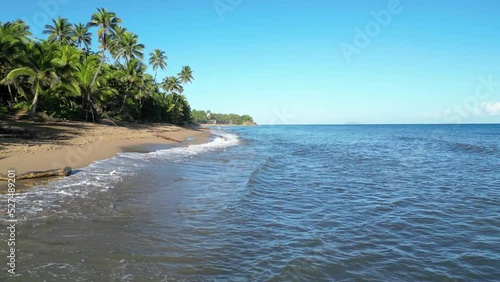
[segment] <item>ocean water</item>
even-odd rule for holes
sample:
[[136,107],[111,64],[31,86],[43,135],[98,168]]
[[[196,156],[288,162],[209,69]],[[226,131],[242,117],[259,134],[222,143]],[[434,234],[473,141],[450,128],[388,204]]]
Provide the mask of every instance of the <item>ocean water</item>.
[[[123,153],[111,159],[97,162],[69,177],[17,196],[17,241],[18,275],[11,278],[5,270],[0,275],[2,281],[163,281],[500,281],[500,125],[379,125],[305,126],[267,126],[214,129],[214,138],[205,144],[184,146],[148,153]],[[6,263],[7,245],[3,240],[0,255]],[[0,231],[1,238],[8,238],[4,226]]]

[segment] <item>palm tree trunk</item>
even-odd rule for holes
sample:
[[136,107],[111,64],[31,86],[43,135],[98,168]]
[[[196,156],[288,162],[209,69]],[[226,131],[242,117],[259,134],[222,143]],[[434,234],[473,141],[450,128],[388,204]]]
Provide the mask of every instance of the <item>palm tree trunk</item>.
[[126,102],[127,97],[129,90],[129,86],[127,86],[125,90],[125,94],[123,100],[122,105],[119,111],[119,113],[122,113],[124,109]]
[[[99,120],[99,115],[98,110],[96,106],[92,100],[90,89],[87,93],[86,97],[88,106],[87,113],[88,116],[88,112],[90,111],[92,118],[92,120],[95,124],[96,120],[95,115],[96,117],[96,114]],[[87,116],[86,118],[87,121]]]
[[[101,69],[105,59],[105,49],[104,47],[101,53],[101,60],[97,70],[90,85],[89,89],[92,89],[96,81]],[[95,109],[91,100],[90,93],[90,91],[87,96],[87,103],[89,104],[89,108],[91,112],[92,116],[93,122],[95,122],[94,109]],[[97,109],[96,112],[97,114]]]
[[101,69],[105,59],[105,50],[104,47],[101,53],[101,60],[97,70],[94,76],[89,88],[92,89],[96,81],[98,75]]
[[95,122],[95,119],[94,112],[92,104],[90,94],[90,90],[87,94],[87,102],[88,106],[87,113],[88,116],[88,111],[90,110],[92,117],[92,121]]
[[125,93],[121,108],[120,107],[119,113],[122,113],[124,109],[126,102],[128,90],[126,90],[126,93]]
[[36,108],[38,99],[39,91],[39,84],[38,82],[35,91],[35,95],[31,106],[28,114],[30,117],[34,117],[36,114]]
[[15,98],[13,97],[11,89],[10,84],[7,85],[8,89],[11,99],[12,100],[16,102],[17,102],[17,99],[13,99]]

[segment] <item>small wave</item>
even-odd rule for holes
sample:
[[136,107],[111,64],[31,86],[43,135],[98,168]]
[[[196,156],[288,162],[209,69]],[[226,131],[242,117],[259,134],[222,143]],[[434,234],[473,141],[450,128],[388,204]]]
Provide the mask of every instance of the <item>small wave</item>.
[[314,264],[310,259],[302,258],[297,258],[288,262],[286,266],[282,267],[279,271],[279,274],[271,278],[269,281],[322,281],[326,279],[324,273],[317,269]]
[[400,136],[396,138],[401,141],[410,142],[426,142],[428,146],[435,145],[435,144],[447,146],[446,148],[454,152],[476,153],[481,154],[493,154],[498,153],[498,148],[493,145],[491,146],[458,142],[450,141],[442,139],[435,138],[417,137],[404,136]]
[[398,136],[396,137],[398,140],[405,141],[412,141],[410,142],[419,141],[427,141],[431,140],[429,138],[421,137],[402,136]]
[[246,184],[247,188],[251,188],[253,185],[261,183],[262,179],[259,176],[259,172],[272,168],[272,165],[275,160],[271,157],[267,157],[264,162],[257,166],[250,174],[247,180]]
[[[36,218],[36,215],[43,211],[48,211],[54,206],[59,205],[64,202],[69,202],[76,198],[97,197],[91,194],[105,192],[124,180],[124,177],[129,177],[139,172],[151,161],[166,160],[175,162],[189,159],[193,156],[238,145],[240,141],[237,135],[225,132],[216,132],[213,140],[207,143],[187,146],[188,147],[177,147],[145,154],[135,153],[120,153],[109,159],[97,161],[86,167],[81,169],[76,173],[68,177],[51,182],[26,191],[17,195],[16,198],[20,202],[19,206],[26,208],[19,210],[25,219],[30,218]],[[7,197],[4,195],[0,195],[0,199]]]
[[476,153],[493,154],[497,152],[497,149],[494,147],[492,147],[477,145],[465,143],[453,142],[447,142],[450,144],[452,152],[453,151]]
[[179,161],[188,157],[200,154],[217,150],[225,149],[229,147],[235,146],[239,144],[240,140],[237,135],[225,132],[214,132],[215,139],[210,142],[202,144],[191,145],[186,147],[179,147],[163,150],[156,151],[148,154],[148,157],[158,158],[167,158],[172,161]]

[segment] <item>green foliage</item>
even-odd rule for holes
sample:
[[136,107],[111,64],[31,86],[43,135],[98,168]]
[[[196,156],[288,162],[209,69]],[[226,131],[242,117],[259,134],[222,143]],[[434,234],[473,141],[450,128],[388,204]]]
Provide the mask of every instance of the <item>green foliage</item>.
[[15,114],[19,112],[24,112],[28,110],[30,106],[30,103],[25,101],[21,101],[23,102],[19,102],[14,104],[13,103],[10,109],[8,111],[9,114]]
[[42,34],[49,34],[48,40],[52,42],[57,41],[66,44],[71,44],[73,40],[74,32],[73,26],[72,26],[67,19],[59,17],[60,18],[52,20],[53,25],[45,25],[45,29]]
[[8,114],[9,112],[8,106],[4,105],[6,106],[0,106],[0,114]]
[[[33,38],[28,26],[20,20],[12,22],[0,23],[0,112],[11,114],[21,110],[30,110],[30,114],[36,114],[36,110],[43,111],[52,116],[58,118],[98,121],[103,116],[132,121],[139,120],[180,124],[193,122],[190,105],[183,93],[184,85],[194,80],[193,72],[189,66],[184,66],[177,75],[166,77],[161,85],[156,84],[156,71],[167,67],[165,52],[157,49],[152,52],[148,61],[154,72],[154,77],[146,72],[147,67],[143,60],[145,46],[139,42],[139,37],[121,26],[122,20],[114,13],[100,7],[90,18],[90,23],[73,24],[67,19],[59,17],[46,26],[43,33],[48,35],[47,41]],[[90,49],[92,38],[92,28],[95,32],[100,43],[99,52]],[[114,63],[109,63],[109,57],[115,58]]]
[[149,66],[150,64],[155,72],[154,80],[156,81],[157,72],[158,68],[162,69],[162,70],[166,68],[167,66],[167,59],[168,59],[164,51],[163,51],[159,49],[155,49],[151,54],[150,52]]
[[254,122],[252,117],[248,115],[227,114],[211,113],[210,111],[194,110],[190,113],[194,122],[200,124],[208,123],[225,124],[241,125],[248,124],[253,124]]

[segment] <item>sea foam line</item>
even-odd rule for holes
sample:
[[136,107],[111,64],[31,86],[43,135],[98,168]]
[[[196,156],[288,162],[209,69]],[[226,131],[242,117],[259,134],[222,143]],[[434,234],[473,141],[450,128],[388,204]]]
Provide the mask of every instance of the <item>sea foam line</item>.
[[[44,210],[48,209],[62,200],[85,197],[94,192],[105,192],[118,183],[122,181],[123,177],[133,175],[148,164],[148,160],[163,160],[175,162],[186,160],[196,155],[224,149],[238,145],[240,141],[237,135],[231,133],[219,131],[213,131],[214,139],[207,143],[191,145],[184,147],[177,147],[144,154],[142,153],[120,153],[109,159],[97,161],[84,168],[76,170],[76,173],[68,177],[51,182],[26,191],[18,195],[19,203],[19,207],[27,207],[22,212],[26,217],[30,217]],[[4,196],[0,194],[0,199]]]
[[215,138],[210,142],[202,144],[190,145],[186,147],[178,147],[152,152],[148,154],[151,157],[169,157],[169,159],[174,161],[184,157],[189,157],[203,153],[209,152],[226,148],[238,145],[240,141],[237,135],[230,133],[226,132],[212,131]]

